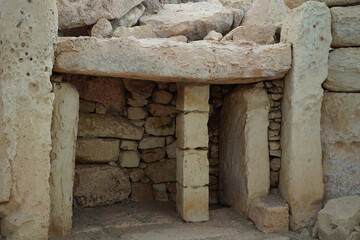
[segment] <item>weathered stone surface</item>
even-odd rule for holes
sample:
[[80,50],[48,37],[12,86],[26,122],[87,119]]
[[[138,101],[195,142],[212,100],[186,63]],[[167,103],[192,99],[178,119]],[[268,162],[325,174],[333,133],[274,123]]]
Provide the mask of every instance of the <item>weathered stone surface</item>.
[[154,103],[150,104],[147,107],[151,115],[156,116],[167,116],[171,114],[176,112],[176,111],[175,107],[166,105],[158,104],[152,104]]
[[253,1],[254,0],[220,0],[220,1],[225,7],[238,9],[242,9],[246,12],[247,11],[251,8]]
[[156,148],[152,149],[146,149],[142,151],[141,156],[141,157],[143,161],[148,163],[157,161],[165,158],[166,154],[165,150],[162,148]]
[[182,42],[187,43],[188,40],[186,36],[182,35],[176,35],[178,36],[173,36],[167,39],[179,42]]
[[134,168],[139,166],[140,160],[140,154],[136,151],[121,151],[119,157],[120,166],[123,167],[130,168]]
[[145,125],[145,129],[146,133],[156,136],[160,136],[173,135],[175,131],[175,124],[171,118],[169,117],[150,117],[146,119]]
[[250,205],[249,210],[249,217],[255,224],[258,229],[266,233],[278,233],[287,232],[289,228],[289,208],[287,204],[281,197],[279,194],[271,194],[265,197],[260,197],[253,200]]
[[[196,41],[189,43],[176,42],[165,39],[139,39],[123,38],[101,39],[83,37],[85,38],[59,38],[60,42],[57,44],[56,57],[54,71],[68,73],[120,77],[155,81],[176,82],[197,82],[217,84],[222,83],[244,83],[257,82],[269,79],[281,79],[291,66],[291,50],[290,45],[284,44],[250,46],[235,42],[220,43],[209,41]],[[134,64],[134,62],[141,63],[143,64]]]
[[244,16],[245,15],[244,10],[240,9],[232,9],[233,13],[233,23],[231,28],[233,29],[239,26],[241,23]]
[[75,86],[79,92],[80,97],[88,101],[92,101],[97,102],[103,104],[107,108],[113,108],[119,111],[123,110],[125,103],[125,91],[122,83],[120,79],[104,77],[75,76],[73,76],[69,82]]
[[144,169],[146,175],[155,183],[173,182],[176,181],[176,160],[174,159],[168,159],[166,160],[150,164],[149,165],[145,170]]
[[[336,6],[346,6],[355,5],[360,3],[360,0],[316,0],[320,2],[324,2],[327,6],[331,7]],[[310,1],[308,0],[285,0],[285,4],[290,8],[294,8],[299,6],[305,2]]]
[[168,200],[168,196],[166,186],[163,182],[162,184],[153,184],[153,188],[154,196],[155,200],[162,201],[166,201]]
[[79,112],[90,113],[96,112],[95,111],[95,102],[91,102],[81,99],[80,98],[79,107]]
[[112,19],[116,18],[120,18],[126,14],[130,10],[134,7],[141,3],[141,0],[115,0],[111,1],[105,0],[100,0],[96,1],[88,0],[73,1],[69,0],[57,0],[57,6],[59,13],[59,28],[72,28],[81,26],[90,25],[95,23],[101,18]]
[[165,138],[163,137],[145,137],[140,141],[139,145],[139,149],[149,149],[153,148],[164,147],[165,145]]
[[157,90],[159,91],[155,91],[152,96],[152,99],[154,103],[165,104],[169,104],[172,98],[172,94],[166,91],[162,90]]
[[130,178],[132,182],[137,182],[141,180],[145,175],[143,169],[137,168],[133,169],[131,169],[130,172]]
[[133,183],[132,186],[132,194],[131,192],[133,202],[143,202],[153,200],[154,198],[152,186],[150,183]]
[[151,13],[149,14],[157,13],[162,9],[162,5],[161,5],[159,0],[144,0],[143,3],[146,8],[146,13]]
[[127,117],[130,119],[134,120],[138,120],[147,118],[148,114],[146,108],[136,107],[130,107],[127,109],[128,113]]
[[189,187],[184,187],[176,183],[177,194],[176,195],[176,203],[177,211],[182,219],[188,222],[192,222],[205,221],[209,220],[209,212],[208,208],[209,196],[209,192],[208,187],[199,187],[195,188]]
[[270,163],[270,167],[272,171],[279,171],[281,167],[281,159],[279,158],[273,158]]
[[217,32],[213,30],[209,32],[204,38],[204,40],[210,40],[219,41],[221,40],[223,36],[222,34]]
[[50,204],[49,186],[50,164],[52,105],[54,98],[50,81],[52,70],[54,51],[53,47],[56,40],[57,30],[57,14],[56,1],[50,0],[25,2],[18,0],[5,1],[1,0],[0,5],[0,101],[0,199],[1,235],[8,239],[47,239],[48,235]]
[[79,120],[79,125],[78,136],[110,137],[120,138],[134,140],[139,140],[143,138],[144,129],[136,126],[131,123],[128,119],[121,117],[116,117],[108,115],[94,114],[90,114],[80,113]]
[[277,35],[276,34],[277,28],[278,27],[271,23],[264,23],[260,24],[255,24],[246,26],[242,26],[238,27],[233,31],[233,35],[232,39],[236,41],[237,40],[252,41],[258,44],[273,44],[277,41],[279,40]]
[[281,24],[287,17],[290,11],[290,9],[285,5],[284,0],[254,0],[252,7],[245,15],[242,21],[241,25],[246,26],[254,24],[258,24],[266,22],[276,24]]
[[75,156],[75,151],[77,134],[79,101],[79,94],[74,86],[67,83],[54,83],[53,88],[55,96],[53,107],[53,116],[51,129],[52,145],[52,149],[50,154],[51,168],[49,181],[50,187],[50,198],[51,204],[49,233],[56,236],[65,237],[71,233],[72,221],[72,201],[74,180]]
[[323,173],[321,160],[322,156],[320,134],[320,115],[323,90],[321,86],[327,75],[328,68],[327,63],[331,38],[330,13],[325,4],[311,1],[291,11],[289,17],[283,26],[280,41],[292,43],[293,55],[293,67],[286,76],[282,108],[281,145],[282,152],[281,159],[281,167],[279,187],[282,195],[289,205],[291,214],[290,221],[290,228],[295,230],[313,223],[317,213],[321,208],[324,188],[323,181]]
[[177,94],[176,109],[186,112],[196,111],[205,112],[209,112],[209,85],[200,86],[188,85],[179,85],[178,88]]
[[360,48],[340,48],[334,50],[329,53],[329,73],[327,78],[323,86],[327,89],[331,91],[348,92],[356,92],[360,91]]
[[113,33],[113,29],[110,22],[105,18],[100,18],[94,26],[92,27],[91,32],[91,37],[103,38],[107,38],[111,37]]
[[360,195],[360,166],[360,93],[336,93],[326,92],[324,96],[321,113],[321,123],[322,159],[324,175],[325,193],[324,200],[356,194]]
[[145,11],[145,7],[143,4],[139,4],[139,5],[133,8],[123,16],[121,18],[115,19],[112,20],[111,23],[115,30],[118,27],[124,27],[129,28],[133,26],[137,23],[139,18],[142,16]]
[[75,171],[74,196],[74,205],[82,207],[92,207],[106,205],[110,205],[127,199],[131,191],[131,184],[127,170],[121,169],[117,167],[98,165],[77,165]]
[[182,149],[191,148],[207,148],[209,139],[208,136],[208,130],[207,123],[209,118],[207,113],[189,112],[191,113],[182,113],[177,116],[176,122],[176,126],[177,146]]
[[157,38],[152,26],[150,25],[144,25],[142,26],[136,26],[131,28],[121,27],[116,28],[113,33],[113,37],[133,37],[137,39],[148,38]]
[[246,87],[241,87],[237,88],[224,99],[220,117],[219,143],[220,147],[219,152],[220,163],[220,199],[221,203],[232,206],[244,216],[247,216],[249,206],[252,200],[258,197],[266,196],[270,187],[268,139],[267,135],[269,103],[266,91],[262,88]]
[[123,79],[123,82],[126,88],[131,94],[134,100],[141,102],[145,100],[152,95],[153,88],[155,87],[155,83],[153,82],[137,80],[129,79]]
[[358,4],[357,6],[339,7],[335,7],[331,8],[331,20],[332,40],[331,47],[341,47],[360,46],[360,7]]
[[166,146],[166,151],[168,158],[176,158],[176,151],[177,143],[175,140],[174,142]]
[[137,150],[138,144],[136,141],[122,140],[120,144],[120,149],[125,150]]
[[353,195],[355,196],[350,196],[329,200],[325,206],[318,214],[317,218],[319,230],[319,238],[322,240],[329,240],[346,239],[354,229],[354,227],[360,225],[360,195]]
[[105,163],[113,161],[117,161],[119,153],[119,146],[120,140],[105,139],[97,138],[81,138],[76,141],[76,161],[82,163]]
[[232,11],[225,8],[217,1],[211,1],[207,2],[190,3],[178,4],[166,4],[162,10],[161,9],[157,15],[146,15],[140,18],[140,25],[153,25],[155,31],[158,36],[164,38],[179,35],[184,35],[191,40],[196,40],[203,39],[211,30],[215,30],[217,32],[224,33],[230,31],[233,21],[233,15]]

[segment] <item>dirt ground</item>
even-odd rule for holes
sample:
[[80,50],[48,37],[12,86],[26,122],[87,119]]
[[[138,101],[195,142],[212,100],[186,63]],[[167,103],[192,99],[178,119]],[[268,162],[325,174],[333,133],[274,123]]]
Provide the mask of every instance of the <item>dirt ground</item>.
[[[166,202],[152,201],[144,203],[135,203],[131,202],[116,204],[111,206],[83,209],[74,209],[73,224],[73,228],[72,235],[67,239],[78,240],[82,239],[91,240],[99,239],[110,240],[116,239],[127,240],[219,240],[256,240],[265,239],[269,240],[312,239],[312,238],[291,232],[282,235],[270,234],[265,234],[257,230],[251,222],[243,218],[231,208],[226,208],[219,205],[211,205],[210,210],[210,221],[198,223],[187,223],[181,220],[177,215],[174,202]],[[57,240],[59,238],[49,238],[53,240]]]

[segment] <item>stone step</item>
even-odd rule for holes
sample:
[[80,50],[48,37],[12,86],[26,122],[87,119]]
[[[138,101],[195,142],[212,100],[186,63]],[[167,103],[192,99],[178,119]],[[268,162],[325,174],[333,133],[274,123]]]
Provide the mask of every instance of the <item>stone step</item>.
[[169,82],[194,82],[210,84],[220,84],[249,83],[282,78],[287,73],[291,66],[291,46],[286,44],[262,45],[246,45],[240,42],[230,42],[222,43],[207,41],[197,41],[189,43],[176,42],[165,39],[145,39],[123,38],[101,39],[85,37],[79,38],[59,38],[56,48],[56,58],[54,68],[55,72],[101,76],[107,76]]

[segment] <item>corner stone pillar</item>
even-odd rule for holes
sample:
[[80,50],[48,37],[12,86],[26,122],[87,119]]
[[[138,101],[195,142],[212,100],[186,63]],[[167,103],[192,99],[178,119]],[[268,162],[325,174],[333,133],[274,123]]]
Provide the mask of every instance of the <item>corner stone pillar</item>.
[[317,212],[321,209],[324,191],[322,161],[322,153],[320,135],[320,116],[323,93],[322,84],[327,76],[328,67],[327,63],[331,39],[331,26],[330,11],[324,3],[310,1],[292,10],[288,18],[284,23],[281,35],[281,43],[291,43],[293,52],[292,67],[285,79],[284,95],[282,105],[282,115],[281,146],[282,150],[280,180],[279,187],[283,196],[290,206],[290,228],[295,230],[313,223],[316,218]]
[[208,152],[208,132],[209,104],[209,85],[196,86],[194,85],[182,85],[178,87],[178,93],[176,107],[181,113],[178,115],[176,124],[177,150],[176,156],[177,160],[177,196],[176,200],[177,210],[181,217],[186,221],[192,222],[197,221],[205,221],[209,220],[209,209],[208,211],[209,195],[208,187],[209,181],[209,165],[207,156]]
[[8,239],[47,239],[48,235],[50,204],[49,187],[51,136],[52,104],[53,100],[52,87],[50,81],[52,70],[54,54],[54,45],[57,35],[57,9],[55,0],[0,0],[0,146],[0,202],[1,234]]

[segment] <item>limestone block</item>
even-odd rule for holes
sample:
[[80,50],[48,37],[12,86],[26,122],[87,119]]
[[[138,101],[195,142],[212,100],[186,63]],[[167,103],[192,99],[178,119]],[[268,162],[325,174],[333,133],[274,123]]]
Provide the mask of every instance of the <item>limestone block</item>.
[[225,7],[239,9],[248,9],[252,6],[253,0],[220,0],[220,1]]
[[[188,41],[187,37],[183,35],[176,35],[178,36],[173,36],[168,38],[169,40],[173,40],[174,41],[187,43]],[[148,24],[147,26],[149,26]]]
[[209,184],[209,165],[207,155],[207,150],[185,150],[177,149],[176,156],[177,165],[176,168],[177,171],[176,176],[178,184],[184,187],[199,187],[204,186]]
[[132,191],[131,196],[132,194],[131,200],[134,202],[144,202],[149,201],[154,199],[153,190],[152,185],[149,183],[133,183],[132,186]]
[[131,191],[131,184],[127,170],[116,167],[104,165],[77,165],[75,169],[74,198],[74,205],[82,207],[93,207],[97,206],[110,205],[127,199]]
[[134,168],[139,166],[140,160],[140,154],[136,151],[121,151],[119,157],[120,166],[122,167],[129,168]]
[[153,148],[164,147],[165,145],[165,137],[145,137],[140,141],[139,145],[139,149],[149,149]]
[[162,148],[156,148],[152,149],[147,149],[143,150],[141,154],[141,158],[143,161],[148,163],[158,161],[165,158],[166,154],[165,150]]
[[134,100],[141,102],[145,100],[152,95],[153,88],[155,87],[155,83],[153,82],[145,81],[130,79],[123,79],[123,82],[125,87],[131,94]]
[[107,163],[113,161],[117,161],[119,153],[119,146],[120,140],[93,138],[89,139],[85,138],[79,138],[76,142],[76,161],[82,163]]
[[166,146],[166,151],[168,158],[176,158],[176,150],[177,144],[175,140],[174,142]]
[[120,144],[120,149],[125,150],[137,150],[138,144],[136,141],[124,140],[122,140]]
[[8,1],[0,0],[0,16],[0,117],[0,200],[1,234],[5,239],[48,239],[50,204],[49,184],[51,140],[51,126],[54,96],[50,80],[53,64],[54,50],[57,34],[57,9],[55,0],[29,1],[12,0]]
[[360,108],[360,93],[338,93],[326,92],[324,96],[321,113],[321,124],[322,158],[324,173],[325,194],[324,199],[328,199],[356,194],[360,195],[360,172],[357,170],[360,169]]
[[177,146],[183,149],[192,148],[190,149],[199,148],[207,148],[209,139],[208,138],[208,129],[207,125],[208,119],[208,113],[191,112],[189,113],[182,113],[177,116],[176,122],[176,126]]
[[153,188],[154,196],[155,200],[162,201],[168,201],[168,197],[167,190],[165,183],[161,183],[163,184],[153,184]]
[[213,30],[211,31],[205,36],[203,40],[210,40],[219,41],[221,40],[223,36],[222,34],[217,32]]
[[291,214],[290,221],[290,226],[293,231],[314,223],[316,213],[320,210],[324,191],[320,133],[320,115],[323,92],[322,84],[326,78],[328,69],[327,63],[331,38],[330,13],[328,7],[322,3],[310,1],[291,11],[290,15],[282,28],[281,41],[293,43],[293,67],[286,76],[282,106],[281,147],[282,151],[281,160],[281,167],[279,187],[282,195],[289,205]]
[[158,104],[156,104],[152,103],[147,106],[147,108],[151,115],[156,116],[169,116],[171,114],[176,112],[176,111],[175,107],[166,105]]
[[149,164],[147,168],[144,170],[146,175],[155,183],[173,182],[176,181],[176,160],[174,159],[166,159],[166,160]]
[[130,10],[142,2],[141,0],[115,0],[111,1],[105,0],[100,0],[96,1],[88,0],[73,1],[69,0],[57,0],[57,6],[59,13],[59,28],[71,28],[94,24],[101,18],[112,19],[116,18],[120,18],[126,14]]
[[94,37],[103,38],[107,38],[111,37],[113,33],[113,29],[110,22],[105,18],[100,18],[94,26],[92,27],[91,32],[91,36]]
[[360,48],[340,48],[334,50],[329,53],[329,73],[327,78],[323,86],[327,89],[331,91],[350,92],[360,92]]
[[339,7],[335,7],[331,8],[331,24],[332,34],[333,40],[331,44],[332,47],[341,47],[360,46],[360,7],[358,4],[357,6]]
[[209,103],[208,105],[209,99],[209,85],[201,85],[203,86],[195,85],[179,85],[178,88],[176,105],[176,109],[186,112],[194,111],[209,112]]
[[152,96],[152,99],[154,103],[165,104],[169,104],[172,98],[172,94],[166,91],[162,90],[157,90],[159,91],[155,91]]
[[153,25],[155,31],[158,36],[164,38],[179,35],[184,35],[191,40],[199,40],[204,38],[211,30],[215,30],[216,32],[223,33],[230,31],[233,21],[233,14],[231,10],[225,8],[217,1],[211,1],[207,2],[203,2],[178,4],[166,4],[162,10],[161,9],[157,15],[146,15],[141,17],[139,21],[141,25]]
[[173,135],[175,132],[175,124],[171,117],[150,117],[146,119],[145,125],[145,129],[146,133],[156,136],[162,136]]
[[111,23],[114,28],[114,29],[118,27],[124,27],[129,28],[135,25],[138,21],[145,11],[145,6],[142,4],[140,4],[133,8],[123,16],[121,18],[113,19],[111,22]]
[[134,120],[138,120],[147,118],[148,114],[147,109],[143,107],[144,108],[138,107],[130,107],[127,109],[128,113],[127,117],[130,119]]
[[152,26],[150,25],[145,25],[141,26],[135,26],[131,28],[122,27],[118,27],[114,30],[113,35],[113,37],[133,37],[137,39],[148,38],[157,38]]
[[277,41],[279,40],[276,35],[277,27],[277,26],[271,23],[263,23],[261,24],[256,24],[245,26],[241,26],[234,29],[232,38],[235,42],[237,40],[252,41],[258,44],[273,44]]
[[[257,82],[269,79],[281,79],[291,66],[291,46],[286,44],[262,45],[257,46],[229,41],[222,43],[211,41],[194,41],[190,43],[177,42],[166,39],[145,39],[119,38],[103,39],[85,37],[81,38],[58,38],[54,71],[66,73],[131,78],[130,82],[137,81],[132,79],[138,79],[167,82],[192,82],[212,84],[229,83],[246,83]],[[133,64],[139,61],[143,64]]]
[[280,233],[287,232],[289,228],[289,208],[287,204],[281,197],[279,194],[271,194],[265,197],[257,198],[252,201],[249,208],[249,217],[255,224],[258,229],[266,233]]
[[190,187],[184,187],[176,183],[176,188],[177,192],[176,197],[176,203],[177,211],[182,219],[188,222],[192,222],[207,221],[209,220],[209,212],[208,208],[209,196],[209,191],[207,186],[203,187],[198,187],[194,188]]
[[131,123],[128,119],[121,117],[117,117],[108,115],[96,114],[90,114],[80,113],[79,118],[79,125],[78,136],[85,137],[85,136],[106,137],[120,138],[134,140],[139,140],[143,138],[144,129],[136,126]]
[[[360,0],[318,0],[316,1],[323,2],[329,7],[338,6],[346,6],[355,5],[360,3]],[[299,6],[305,2],[310,1],[308,0],[285,0],[285,4],[290,8],[294,8]]]
[[263,88],[247,87],[240,86],[225,97],[220,116],[219,146],[220,170],[220,202],[226,205],[233,206],[236,211],[240,212],[243,216],[247,216],[248,212],[248,208],[252,200],[258,197],[266,196],[270,187],[268,138],[267,134],[268,124],[269,100],[266,92]]
[[53,89],[55,96],[53,107],[53,116],[51,132],[52,138],[52,149],[50,154],[51,168],[49,183],[50,183],[50,199],[51,201],[49,235],[64,237],[71,233],[72,221],[72,206],[75,165],[75,151],[77,134],[79,101],[79,94],[74,86],[67,83],[55,83]]
[[356,195],[352,196],[348,196],[340,198],[334,199],[329,200],[325,206],[318,214],[317,218],[319,230],[319,238],[322,240],[329,240],[346,239],[354,229],[354,227],[359,225],[360,221],[360,195]]

